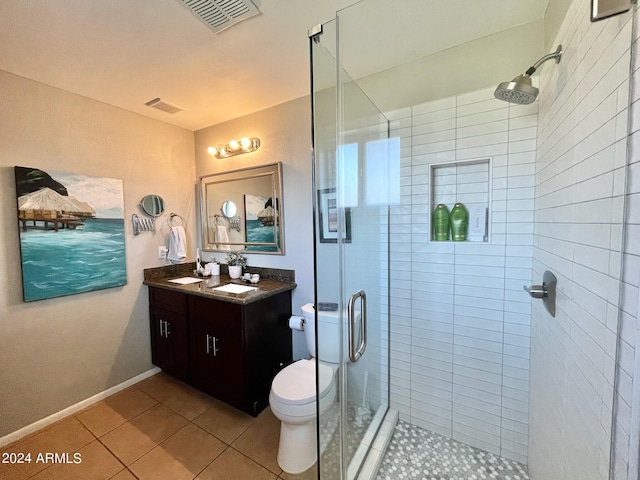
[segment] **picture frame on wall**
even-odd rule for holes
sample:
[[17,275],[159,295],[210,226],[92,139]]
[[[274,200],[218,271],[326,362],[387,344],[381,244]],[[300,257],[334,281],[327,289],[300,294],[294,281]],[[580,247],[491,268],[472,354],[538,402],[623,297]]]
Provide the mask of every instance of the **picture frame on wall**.
[[347,243],[351,243],[351,209],[345,206],[343,220],[345,224],[343,229],[339,229],[339,217],[338,213],[337,198],[335,188],[318,190],[318,216],[320,239],[320,243],[337,243],[339,231],[344,232],[344,236],[341,240]]
[[23,300],[27,302],[77,294],[103,289],[123,286],[127,284],[125,237],[123,181],[119,179],[90,176],[71,172],[47,171],[29,167],[15,166],[17,220],[19,232],[23,291]]

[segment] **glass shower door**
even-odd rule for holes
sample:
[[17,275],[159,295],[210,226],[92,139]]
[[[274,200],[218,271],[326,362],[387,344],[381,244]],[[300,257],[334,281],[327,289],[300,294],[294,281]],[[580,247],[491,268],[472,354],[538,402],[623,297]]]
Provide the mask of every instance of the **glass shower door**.
[[[335,51],[335,21],[323,25],[323,31],[311,39],[313,108],[315,239],[316,306],[323,321],[319,321],[317,333],[317,362],[336,369],[334,376],[337,388],[336,400],[328,404],[321,399],[318,403],[319,469],[323,478],[356,478],[371,450],[371,445],[382,423],[389,404],[388,383],[389,273],[388,234],[389,184],[396,145],[388,140],[388,122],[344,71],[337,75]],[[332,359],[331,351],[338,352]],[[340,106],[337,116],[337,98]]]

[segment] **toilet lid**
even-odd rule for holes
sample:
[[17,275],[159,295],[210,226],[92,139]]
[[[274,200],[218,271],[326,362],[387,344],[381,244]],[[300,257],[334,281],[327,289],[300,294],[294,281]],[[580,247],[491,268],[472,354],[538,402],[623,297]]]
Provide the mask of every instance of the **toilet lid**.
[[[283,403],[296,405],[308,403],[315,400],[316,396],[315,374],[316,362],[312,360],[301,359],[288,366],[275,376],[272,385],[272,391]],[[329,367],[319,363],[320,381],[320,398],[325,394],[331,385],[333,378],[333,370]]]

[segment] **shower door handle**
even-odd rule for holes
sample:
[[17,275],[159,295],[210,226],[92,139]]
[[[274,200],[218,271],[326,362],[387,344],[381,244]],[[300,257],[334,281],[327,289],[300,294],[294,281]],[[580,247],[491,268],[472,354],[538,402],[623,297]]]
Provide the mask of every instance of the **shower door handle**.
[[[366,348],[367,338],[366,303],[366,293],[362,290],[360,290],[349,297],[348,304],[348,336],[349,358],[353,363],[357,362],[364,353]],[[361,300],[361,307],[357,340],[355,335],[356,319],[355,303],[359,297]]]

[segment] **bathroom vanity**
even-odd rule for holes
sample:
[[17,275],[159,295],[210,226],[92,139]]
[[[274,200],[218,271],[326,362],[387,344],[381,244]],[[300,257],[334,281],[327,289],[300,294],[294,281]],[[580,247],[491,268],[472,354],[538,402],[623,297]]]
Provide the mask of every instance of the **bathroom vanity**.
[[269,278],[268,272],[261,271],[261,280],[254,291],[238,294],[215,291],[214,287],[234,282],[225,275],[186,285],[170,283],[170,279],[183,276],[169,267],[162,269],[146,269],[144,282],[149,288],[149,300],[152,358],[153,363],[165,372],[194,387],[245,412],[255,416],[267,406],[272,379],[286,365],[292,361],[291,331],[287,322],[291,314],[291,292],[296,286],[292,276]]

